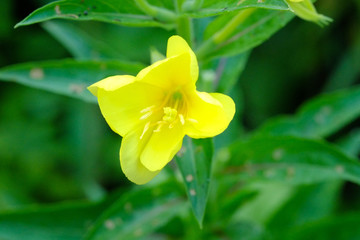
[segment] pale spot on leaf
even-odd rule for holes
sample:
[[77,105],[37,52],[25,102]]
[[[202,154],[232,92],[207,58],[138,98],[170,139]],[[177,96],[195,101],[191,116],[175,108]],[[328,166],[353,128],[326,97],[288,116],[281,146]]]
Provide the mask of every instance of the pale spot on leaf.
[[342,165],[338,165],[335,167],[335,171],[340,174],[343,173],[344,173],[344,167]]
[[85,84],[70,84],[69,89],[72,93],[79,94],[81,93],[85,90],[86,86]]
[[192,182],[194,178],[193,175],[190,174],[186,176],[186,181],[188,182]]
[[189,193],[190,193],[191,196],[195,196],[196,195],[196,191],[194,189],[190,189]]
[[44,77],[44,72],[42,68],[34,68],[30,70],[30,77],[35,80],[42,80]]
[[182,146],[178,153],[176,154],[178,157],[182,157],[185,153],[186,151],[186,147]]
[[124,206],[125,211],[130,212],[132,211],[132,204],[130,203],[126,203]]
[[295,169],[292,167],[288,167],[286,171],[286,173],[287,177],[291,178],[294,177],[295,173]]
[[61,6],[57,5],[55,7],[55,12],[57,15],[61,15],[61,12],[60,7]]
[[268,169],[264,172],[264,176],[268,178],[271,178],[275,176],[275,171],[272,169]]
[[115,227],[115,223],[111,220],[106,220],[105,223],[104,222],[106,228],[110,230],[113,230]]
[[315,115],[314,120],[317,124],[322,124],[326,122],[326,120],[332,111],[332,108],[329,106],[323,106],[317,114]]
[[282,159],[284,155],[284,149],[280,148],[278,148],[274,150],[272,154],[272,158],[276,161],[278,161]]

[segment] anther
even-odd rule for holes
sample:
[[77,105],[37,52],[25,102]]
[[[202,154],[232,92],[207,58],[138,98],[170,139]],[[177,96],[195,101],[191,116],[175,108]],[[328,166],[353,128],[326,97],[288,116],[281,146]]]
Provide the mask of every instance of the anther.
[[141,140],[145,134],[148,130],[150,126],[150,121],[146,123],[144,127],[143,131],[140,137]]
[[182,125],[186,124],[185,123],[185,120],[183,115],[181,114],[179,114],[179,118]]
[[146,113],[140,117],[140,120],[142,120],[146,119],[152,115],[152,112],[148,112]]
[[152,111],[152,110],[155,106],[156,105],[152,105],[152,106],[145,108],[140,111],[140,113],[146,113]]
[[189,122],[197,124],[198,122],[196,119],[188,118],[187,117],[186,121],[190,121]]

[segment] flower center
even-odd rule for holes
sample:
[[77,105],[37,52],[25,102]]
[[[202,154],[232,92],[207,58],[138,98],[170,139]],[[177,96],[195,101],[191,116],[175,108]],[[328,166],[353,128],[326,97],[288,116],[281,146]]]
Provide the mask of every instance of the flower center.
[[170,123],[176,120],[177,114],[178,113],[176,109],[169,107],[164,107],[163,110],[164,110],[164,114],[162,118],[163,121]]
[[167,127],[170,129],[172,129],[178,121],[181,125],[184,125],[186,120],[185,119],[184,114],[186,114],[186,103],[183,95],[180,91],[176,91],[167,95],[164,99],[163,103],[159,106],[154,105],[141,110],[142,115],[139,120],[146,120],[150,118],[146,123],[142,134],[140,137],[141,140],[145,134],[150,128],[154,128],[153,132],[160,132],[162,128]]

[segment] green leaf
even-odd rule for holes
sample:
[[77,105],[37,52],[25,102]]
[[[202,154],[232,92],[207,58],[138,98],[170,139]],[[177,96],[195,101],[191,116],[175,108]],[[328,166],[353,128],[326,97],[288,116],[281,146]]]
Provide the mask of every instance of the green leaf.
[[[153,47],[162,51],[160,52],[165,52],[166,43],[169,36],[173,32],[166,31],[160,28],[131,28],[110,24],[98,22],[71,22],[64,20],[53,20],[42,23],[42,26],[62,44],[68,49],[70,53],[78,59],[112,59],[130,61],[139,61],[149,63],[150,61],[150,56],[149,51]],[[146,38],[146,42],[142,41]]]
[[87,234],[86,239],[138,239],[144,237],[154,232],[165,224],[174,217],[186,210],[187,206],[186,202],[181,196],[178,185],[171,182],[167,182],[152,188],[146,188],[136,189],[125,194],[120,198],[109,208],[108,208],[98,220],[91,231]]
[[24,85],[60,94],[77,98],[91,102],[96,102],[96,98],[86,89],[91,84],[111,75],[116,75],[129,74],[134,75],[144,67],[142,64],[125,63],[117,61],[85,61],[63,60],[59,60],[57,61],[52,61],[33,63],[27,63],[10,66],[0,69],[0,79],[6,81],[16,82]]
[[[168,27],[170,26],[157,21],[152,17],[145,14],[138,8],[134,0],[114,0],[110,1],[106,0],[62,0],[50,3],[36,10],[15,26],[16,27],[28,25],[58,18],[65,19],[75,20],[79,21],[90,20],[100,21],[128,26],[151,26]],[[171,2],[165,1],[166,6],[160,1],[155,1],[160,6],[168,7],[172,5]]]
[[192,139],[188,137],[185,137],[182,149],[180,151],[175,158],[180,171],[183,178],[189,200],[190,200],[194,214],[201,228],[203,220],[208,196],[208,192],[209,188],[211,167],[213,152],[213,146],[212,139]]
[[[267,228],[274,234],[277,234],[280,239],[286,231],[287,233],[291,228],[305,224],[308,222],[317,220],[329,216],[334,211],[340,192],[342,185],[342,181],[328,182],[319,184],[300,187],[289,201],[285,203],[277,213],[271,219],[267,224]],[[326,201],[324,200],[324,196],[326,196]]]
[[217,71],[221,74],[220,78],[218,81],[217,92],[228,94],[233,90],[236,84],[239,79],[241,74],[245,68],[250,52],[246,52],[232,57],[226,58],[221,58],[220,61]]
[[26,210],[19,210],[0,214],[0,239],[15,240],[19,239],[34,240],[46,240],[50,239],[55,240],[64,240],[81,239],[86,231],[91,225],[93,220],[99,216],[104,208],[104,204],[97,204],[79,203],[77,204],[61,204],[44,207],[33,207]]
[[267,0],[263,1],[255,0],[224,0],[220,1],[216,0],[205,0],[201,8],[188,14],[193,17],[205,17],[222,14],[234,11],[242,10],[242,9],[255,7],[258,8],[262,8],[280,10],[287,10],[289,9],[286,3],[282,0]]
[[360,212],[348,212],[350,213],[342,214],[337,216],[333,216],[316,221],[307,222],[307,223],[293,230],[290,234],[286,235],[282,235],[282,238],[288,240],[301,240],[305,239],[328,240],[328,239],[345,240],[360,239],[360,230],[359,226]]
[[307,184],[338,179],[348,180],[360,185],[360,164],[357,160],[347,156],[336,147],[330,144],[323,142],[288,136],[274,137],[257,137],[243,142],[239,142],[233,145],[230,150],[231,158],[224,173],[224,177],[230,177],[237,181],[245,180],[248,181],[270,181],[283,182],[291,184]]
[[309,138],[314,138],[325,137],[330,135],[343,127],[360,116],[360,87],[358,86],[351,89],[343,90],[328,94],[325,94],[310,101],[300,108],[300,109],[294,117],[279,117],[271,120],[266,123],[256,131],[255,135],[286,135],[299,136]]
[[[204,53],[204,58],[211,58],[225,56],[232,56],[249,50],[259,45],[287,24],[294,16],[291,12],[285,11],[277,11],[262,9],[255,9],[247,18],[237,25],[230,35],[221,43],[210,48]],[[209,24],[204,33],[205,39],[209,39],[217,33],[238,14],[238,12],[222,15]]]

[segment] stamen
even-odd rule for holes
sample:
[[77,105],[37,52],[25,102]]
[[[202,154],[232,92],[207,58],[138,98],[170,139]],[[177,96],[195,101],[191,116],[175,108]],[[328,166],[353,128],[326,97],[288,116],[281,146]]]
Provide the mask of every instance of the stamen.
[[145,108],[140,111],[140,113],[145,113],[149,112],[154,108],[157,106],[153,105],[152,106]]
[[189,122],[197,124],[198,122],[196,119],[188,118],[187,117],[186,121],[190,121]]
[[152,131],[154,132],[160,132],[162,125],[163,124],[159,124],[155,130]]
[[145,134],[148,130],[150,126],[150,121],[146,123],[144,127],[143,131],[140,137],[141,140]]
[[186,124],[185,123],[185,120],[183,115],[181,114],[179,114],[179,118],[182,125]]
[[163,108],[164,112],[163,121],[170,122],[174,121],[176,118],[177,114],[177,110],[173,108],[169,107],[165,107]]
[[144,120],[151,116],[153,112],[151,111],[146,113],[140,117],[140,120]]

